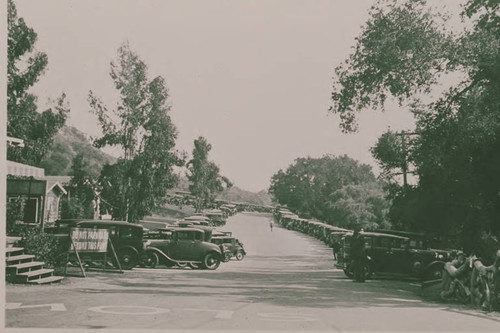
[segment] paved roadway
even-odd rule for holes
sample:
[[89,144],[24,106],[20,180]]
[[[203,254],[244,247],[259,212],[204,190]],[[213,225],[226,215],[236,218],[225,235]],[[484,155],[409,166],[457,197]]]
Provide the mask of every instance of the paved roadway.
[[496,313],[486,313],[454,305],[447,305],[424,302],[418,296],[419,284],[409,281],[371,280],[364,284],[354,283],[346,278],[342,271],[333,268],[331,249],[309,236],[275,226],[272,233],[269,226],[271,216],[264,214],[241,213],[230,218],[223,230],[229,230],[242,240],[248,253],[244,260],[224,263],[215,271],[158,268],[154,269],[136,268],[123,274],[96,272],[89,272],[88,278],[68,277],[61,285],[41,286],[6,285],[6,328],[34,328],[93,329],[99,328],[144,330],[149,329],[196,331],[200,330],[317,331],[500,331],[500,316]]

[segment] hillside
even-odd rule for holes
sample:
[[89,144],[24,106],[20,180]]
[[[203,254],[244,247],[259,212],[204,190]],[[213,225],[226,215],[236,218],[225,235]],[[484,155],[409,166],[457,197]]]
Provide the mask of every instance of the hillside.
[[[232,186],[232,187],[228,189],[217,195],[217,199],[221,199],[232,202],[245,202],[257,205],[271,205],[271,197],[267,192],[263,190],[257,193],[244,190],[236,186]],[[186,176],[181,171],[180,173],[178,185],[171,191],[189,191],[189,182]]]
[[271,198],[269,194],[264,190],[257,193],[252,192],[241,189],[235,186],[233,186],[223,192],[216,197],[220,199],[226,200],[232,202],[244,202],[253,204],[258,205],[262,205],[266,206],[271,204]]
[[103,165],[107,163],[114,163],[117,159],[109,155],[92,146],[89,138],[83,133],[74,127],[64,126],[55,137],[52,145],[46,157],[42,162],[42,166],[45,170],[45,175],[69,175],[73,159],[77,154],[82,153],[86,162],[88,163],[88,172],[94,176],[98,176]]
[[[54,138],[54,142],[45,159],[42,163],[46,175],[69,175],[73,159],[77,154],[82,153],[88,166],[88,172],[94,176],[98,176],[103,165],[107,163],[114,163],[117,159],[92,146],[90,139],[83,133],[74,127],[64,126]],[[272,202],[269,194],[265,191],[261,191],[257,193],[246,191],[235,186],[219,194],[216,198],[234,202],[246,202],[258,205],[268,205]],[[181,168],[178,186],[174,190],[188,191],[189,187],[189,182]]]

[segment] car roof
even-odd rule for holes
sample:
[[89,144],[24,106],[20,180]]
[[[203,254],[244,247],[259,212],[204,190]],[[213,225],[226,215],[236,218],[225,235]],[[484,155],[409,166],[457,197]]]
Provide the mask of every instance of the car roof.
[[204,233],[204,230],[201,229],[196,227],[175,227],[170,230],[172,231],[195,231]]
[[194,215],[186,217],[185,216],[184,220],[206,220],[208,221],[211,220],[207,217],[203,215]]
[[139,224],[136,224],[124,221],[118,221],[110,220],[112,221],[104,220],[81,220],[75,223],[78,225],[82,224],[86,224],[105,225],[118,225],[123,226],[138,227],[143,228],[143,226]]
[[[409,238],[407,237],[399,236],[390,234],[375,232],[366,232],[364,231],[359,233],[364,236],[382,237],[386,237],[389,238],[405,240],[409,240]],[[350,232],[345,235],[347,236],[352,236],[353,234],[354,233]]]

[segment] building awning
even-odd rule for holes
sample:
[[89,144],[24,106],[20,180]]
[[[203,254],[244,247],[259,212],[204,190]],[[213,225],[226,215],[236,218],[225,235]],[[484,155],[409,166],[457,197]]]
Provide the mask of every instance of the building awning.
[[44,169],[28,165],[15,162],[7,160],[6,162],[7,168],[7,174],[17,176],[24,176],[38,178],[43,178],[44,176]]

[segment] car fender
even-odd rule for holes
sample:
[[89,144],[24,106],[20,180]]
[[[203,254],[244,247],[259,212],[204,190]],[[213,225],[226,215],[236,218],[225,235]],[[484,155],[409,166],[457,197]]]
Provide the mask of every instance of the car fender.
[[159,255],[163,257],[166,257],[166,254],[162,251],[155,247],[149,247],[144,250],[145,255],[146,254],[152,252]]
[[439,267],[444,268],[445,262],[441,260],[436,260],[431,262],[426,265],[423,271],[426,272],[436,267]]
[[121,247],[117,250],[116,251],[117,255],[120,251],[121,252],[125,250],[130,250],[134,252],[137,256],[139,256],[139,252],[138,251],[135,247],[128,245]]
[[203,260],[207,255],[211,253],[215,253],[218,257],[221,262],[224,261],[224,253],[219,250],[221,249],[207,249],[203,254],[203,255],[200,260],[203,261]]

